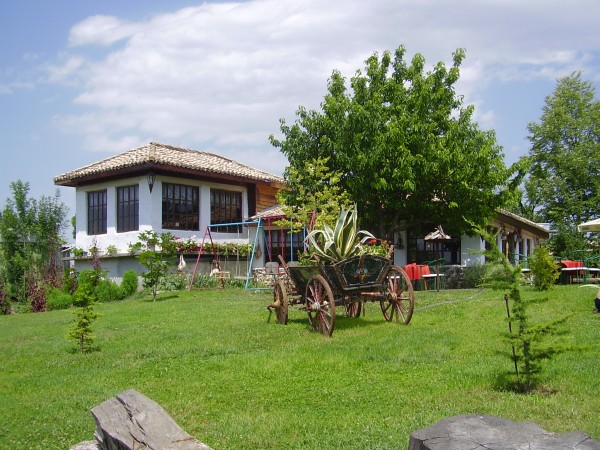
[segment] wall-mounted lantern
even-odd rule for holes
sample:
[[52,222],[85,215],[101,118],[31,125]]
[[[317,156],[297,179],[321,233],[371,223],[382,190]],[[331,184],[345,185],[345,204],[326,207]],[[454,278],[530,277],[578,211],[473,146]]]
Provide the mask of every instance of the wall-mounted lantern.
[[147,180],[150,193],[152,193],[153,187],[156,179],[156,175],[154,173],[150,172],[147,176]]

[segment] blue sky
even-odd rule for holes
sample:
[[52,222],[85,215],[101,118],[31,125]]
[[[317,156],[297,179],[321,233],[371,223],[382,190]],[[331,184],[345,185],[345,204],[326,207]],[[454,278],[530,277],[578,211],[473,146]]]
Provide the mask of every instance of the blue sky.
[[[475,118],[482,129],[494,129],[509,165],[528,152],[527,123],[540,120],[545,97],[553,92],[557,79],[578,70],[597,86],[600,79],[600,3],[596,0],[421,0],[253,0],[242,2],[171,0],[0,0],[0,131],[2,135],[0,170],[0,207],[10,195],[9,183],[18,179],[30,182],[32,198],[55,193],[52,177],[151,141],[218,153],[263,170],[281,175],[286,163],[282,155],[268,143],[268,135],[279,133],[279,118],[292,122],[298,106],[317,109],[325,92],[327,79],[335,68],[349,79],[372,52],[392,51],[403,43],[409,56],[420,52],[430,66],[440,61],[450,64],[453,50],[467,49],[457,90],[467,104],[475,104]],[[60,188],[62,200],[73,209],[74,189]]]

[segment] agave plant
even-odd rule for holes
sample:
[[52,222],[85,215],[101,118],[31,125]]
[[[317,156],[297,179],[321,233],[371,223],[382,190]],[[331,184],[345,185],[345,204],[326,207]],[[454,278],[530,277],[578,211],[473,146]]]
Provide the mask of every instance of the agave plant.
[[323,229],[317,229],[312,231],[307,237],[311,245],[314,255],[329,262],[337,262],[358,255],[362,252],[362,244],[367,240],[376,238],[370,232],[363,230],[357,230],[358,226],[357,219],[357,209],[355,204],[353,209],[342,209],[339,215],[335,229],[331,229],[328,225],[324,225]]

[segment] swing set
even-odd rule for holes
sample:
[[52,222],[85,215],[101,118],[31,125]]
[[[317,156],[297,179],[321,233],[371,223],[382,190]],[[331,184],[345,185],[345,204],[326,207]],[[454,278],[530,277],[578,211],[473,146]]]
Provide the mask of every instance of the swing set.
[[207,225],[198,254],[196,262],[192,276],[190,280],[189,289],[191,292],[194,283],[201,257],[205,248],[207,237],[210,242],[210,247],[214,256],[213,267],[210,274],[219,278],[222,287],[225,287],[225,279],[228,278],[229,273],[223,271],[220,261],[218,249],[212,237],[211,228],[234,226],[238,227],[237,236],[237,241],[240,241],[240,228],[245,226],[248,229],[247,236],[250,243],[250,225],[256,225],[257,229],[251,253],[250,258],[246,258],[247,264],[245,276],[240,275],[240,258],[239,251],[236,252],[236,274],[235,279],[241,280],[245,280],[245,289],[249,289],[249,284],[252,277],[252,268],[258,243],[258,239],[262,225],[262,219],[252,221]]
[[[196,262],[192,276],[190,280],[189,289],[191,292],[194,283],[207,238],[210,242],[211,251],[214,256],[212,273],[220,279],[221,287],[225,287],[225,281],[229,274],[228,272],[223,272],[220,261],[218,249],[212,238],[211,228],[233,226],[238,227],[237,236],[237,240],[240,241],[240,227],[247,227],[247,239],[250,243],[250,226],[256,225],[256,232],[250,255],[247,259],[246,276],[240,275],[240,269],[239,250],[236,255],[236,275],[234,279],[245,280],[245,290],[271,290],[271,287],[250,287],[250,283],[252,279],[252,269],[256,255],[256,252],[259,247],[259,237],[265,230],[263,220],[260,216],[257,220],[250,221],[207,225],[198,254]],[[272,260],[271,248],[266,241],[271,241],[271,229],[268,230],[269,236],[265,235],[265,249],[268,253],[269,260]],[[311,220],[309,230],[314,224],[314,215],[311,215]],[[293,238],[290,233],[290,248],[293,248]],[[306,228],[304,228],[304,242],[306,239]]]

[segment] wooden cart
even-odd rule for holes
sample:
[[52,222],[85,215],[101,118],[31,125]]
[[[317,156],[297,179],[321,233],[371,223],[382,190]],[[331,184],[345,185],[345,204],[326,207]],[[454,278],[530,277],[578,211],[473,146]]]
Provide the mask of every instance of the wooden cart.
[[392,264],[390,259],[373,255],[360,255],[329,265],[301,266],[288,265],[282,262],[288,279],[277,279],[274,289],[274,301],[266,308],[275,312],[277,323],[287,324],[289,305],[300,305],[300,309],[306,310],[312,329],[328,336],[334,332],[336,313],[336,307],[343,307],[347,316],[358,317],[363,309],[363,302],[379,302],[385,320],[408,324],[411,320],[414,308],[414,293],[411,281],[403,269]]

